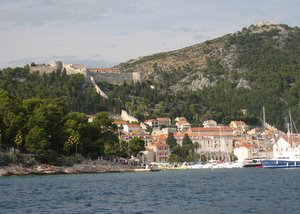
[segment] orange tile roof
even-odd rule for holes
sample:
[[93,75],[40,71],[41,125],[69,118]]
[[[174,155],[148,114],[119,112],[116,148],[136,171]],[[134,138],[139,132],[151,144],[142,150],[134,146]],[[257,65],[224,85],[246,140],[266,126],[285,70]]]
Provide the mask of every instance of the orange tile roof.
[[[197,133],[187,133],[188,135],[190,137],[213,137],[228,136],[233,136],[233,133],[229,132],[225,132],[227,133],[212,133],[214,134],[200,133],[201,134]],[[178,133],[178,132],[174,134],[175,139],[177,137],[184,137],[184,136],[186,133]]]
[[171,119],[167,117],[163,117],[155,119],[158,121],[162,121],[167,122],[171,121]]
[[254,145],[250,143],[243,143],[241,144],[236,146],[236,148],[244,147],[250,149],[250,148],[254,148]]
[[159,141],[157,141],[152,144],[153,146],[162,147],[168,147],[170,146],[166,143]]
[[134,135],[138,135],[142,132],[139,130],[134,130],[134,132],[133,130],[131,134]]
[[164,140],[165,141],[167,139],[168,135],[166,134],[161,134],[163,135],[159,135],[158,138],[160,140]]
[[240,139],[236,142],[241,143],[250,143],[251,141],[247,139]]
[[152,119],[147,119],[149,120],[145,120],[144,123],[151,123],[156,121],[158,120]]
[[125,124],[129,127],[140,127],[140,125],[138,124]]
[[298,134],[291,134],[290,136],[286,135],[283,135],[282,138],[286,141],[291,144],[293,143],[297,145],[299,145],[300,143],[300,135]]
[[215,127],[193,127],[189,129],[189,132],[222,132],[220,133],[225,132],[233,132],[233,129],[227,126],[219,126]]
[[126,121],[114,121],[113,124],[120,125],[124,125],[129,123]]

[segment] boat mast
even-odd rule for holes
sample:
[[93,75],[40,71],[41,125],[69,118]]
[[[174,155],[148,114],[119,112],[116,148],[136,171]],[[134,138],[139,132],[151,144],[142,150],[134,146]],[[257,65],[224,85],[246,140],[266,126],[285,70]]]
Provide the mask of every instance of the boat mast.
[[223,148],[221,152],[222,158],[223,160],[224,156],[223,158],[223,151],[225,150],[226,157],[224,158],[226,159],[227,159],[228,162],[231,162],[231,159],[227,149],[227,144],[225,135],[223,135],[220,124],[219,126],[220,142],[220,147],[221,145],[221,137],[223,140]]
[[289,124],[290,130],[289,128],[290,133],[288,134],[292,134],[293,133],[293,129],[292,120],[290,109],[289,112],[289,121],[290,119]]
[[265,125],[266,121],[265,114],[265,108],[264,105],[262,111],[263,109],[263,120],[262,127],[262,131],[265,132],[265,127],[266,129]]

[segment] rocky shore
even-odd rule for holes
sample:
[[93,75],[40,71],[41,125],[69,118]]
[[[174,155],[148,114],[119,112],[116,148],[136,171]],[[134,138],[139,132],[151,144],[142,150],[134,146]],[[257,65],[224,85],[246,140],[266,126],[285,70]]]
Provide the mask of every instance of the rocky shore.
[[71,166],[61,166],[43,165],[39,165],[31,167],[27,167],[16,165],[12,165],[0,167],[0,176],[12,176],[35,175],[39,175],[60,174],[71,174],[94,173],[109,173],[132,172],[148,172],[153,171],[149,169],[145,169],[141,167],[124,165],[120,164],[109,164],[111,163],[106,164],[93,162],[77,164]]

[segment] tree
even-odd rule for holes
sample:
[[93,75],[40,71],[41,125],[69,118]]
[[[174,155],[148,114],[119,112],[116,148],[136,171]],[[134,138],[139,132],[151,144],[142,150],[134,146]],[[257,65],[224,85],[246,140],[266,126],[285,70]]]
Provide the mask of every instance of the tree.
[[88,120],[86,114],[79,112],[69,112],[65,117],[65,128],[70,131],[75,130],[79,131],[80,130],[87,126]]
[[189,154],[189,148],[185,146],[180,146],[178,145],[174,147],[172,153],[173,154],[177,155],[180,159],[181,162],[186,161],[187,158]]
[[166,142],[170,147],[171,151],[176,145],[177,147],[177,142],[175,138],[173,133],[168,133],[168,138],[167,136]]
[[179,156],[175,154],[171,154],[168,159],[168,162],[173,163],[180,162],[180,157]]
[[103,112],[100,112],[96,114],[94,119],[91,125],[95,130],[98,138],[95,142],[94,146],[98,146],[98,148],[103,148],[104,155],[108,156],[115,155],[117,154],[117,150],[119,143],[118,137],[116,133],[117,127],[114,123],[113,125],[113,120],[109,117],[107,113]]
[[197,142],[195,142],[194,145],[195,153],[198,153],[198,149],[202,146]]
[[22,132],[19,130],[18,129],[17,135],[15,137],[14,142],[16,145],[18,149],[19,149],[19,148],[21,145],[23,141]]
[[67,140],[64,145],[64,151],[68,153],[73,146],[75,145],[75,154],[77,154],[77,145],[79,144],[80,140],[80,135],[78,131],[72,130]]
[[113,120],[110,118],[109,117],[107,113],[103,112],[100,112],[96,114],[92,123],[93,125],[99,129],[100,133],[104,133],[108,132],[115,131],[117,128],[115,124],[113,124]]
[[121,157],[126,158],[129,156],[128,151],[128,147],[129,149],[128,144],[128,142],[122,141],[120,141],[118,151],[117,156]]
[[183,147],[184,145],[188,145],[192,146],[193,144],[191,140],[188,135],[189,134],[185,134],[182,142]]
[[145,149],[145,144],[144,140],[141,139],[137,137],[135,137],[129,141],[129,155],[133,155],[135,158],[140,151],[144,151]]
[[64,119],[67,111],[63,103],[56,99],[44,99],[41,104],[36,105],[30,115],[26,126],[29,130],[35,127],[41,128],[47,137],[47,141],[49,144],[49,148],[59,153],[63,152],[64,141],[65,137],[64,124]]
[[49,148],[49,144],[50,144],[46,131],[44,129],[37,126],[34,126],[29,132],[25,139],[25,144],[27,151],[31,152],[29,153],[41,154],[45,154]]
[[200,159],[200,155],[199,154],[191,153],[186,157],[186,161],[190,162],[195,161],[199,161]]

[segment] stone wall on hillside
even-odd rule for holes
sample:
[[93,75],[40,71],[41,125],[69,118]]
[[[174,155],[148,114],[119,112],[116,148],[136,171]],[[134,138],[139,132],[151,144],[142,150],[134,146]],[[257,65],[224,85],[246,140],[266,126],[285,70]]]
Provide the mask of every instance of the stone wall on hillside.
[[126,112],[128,111],[122,110],[121,112],[121,116],[122,120],[130,122],[130,123],[135,122],[139,122],[138,119],[131,115]]
[[111,84],[121,85],[126,81],[127,83],[131,83],[132,81],[137,82],[137,81],[141,81],[141,78],[139,74],[127,73],[108,73],[94,72],[90,72],[89,70],[88,74],[94,78],[96,82],[107,82]]
[[67,74],[69,75],[74,74],[83,74],[85,77],[87,81],[91,81],[90,77],[94,77],[92,78],[97,82],[107,82],[111,84],[120,85],[121,85],[125,82],[131,84],[132,80],[134,82],[141,82],[143,78],[139,72],[127,73],[122,73],[119,69],[113,68],[87,68],[83,65],[79,64],[67,64],[63,63],[60,61],[54,61],[49,64],[45,65],[35,65],[30,67],[30,71],[33,72],[37,71],[42,74],[43,73],[50,73],[54,71],[61,71],[65,69]]

